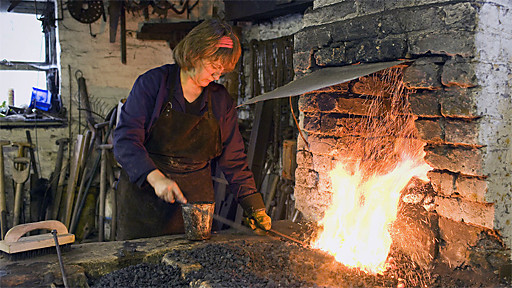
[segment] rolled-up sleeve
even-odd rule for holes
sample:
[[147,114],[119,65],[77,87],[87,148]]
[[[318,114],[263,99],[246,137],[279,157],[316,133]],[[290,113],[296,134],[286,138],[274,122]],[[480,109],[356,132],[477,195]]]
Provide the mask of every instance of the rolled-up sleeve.
[[119,120],[114,133],[114,154],[115,158],[121,165],[128,175],[131,182],[135,183],[141,187],[145,182],[147,175],[157,167],[149,156],[144,144],[148,132],[152,125],[156,107],[162,107],[158,100],[159,94],[167,92],[161,90],[165,90],[165,77],[160,73],[155,73],[155,71],[150,71],[138,77],[126,101],[122,107]]

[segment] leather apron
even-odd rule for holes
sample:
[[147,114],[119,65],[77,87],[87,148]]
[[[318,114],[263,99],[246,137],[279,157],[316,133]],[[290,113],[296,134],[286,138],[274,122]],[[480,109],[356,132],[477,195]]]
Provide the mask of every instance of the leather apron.
[[[209,89],[205,87],[204,91],[208,98],[208,111],[201,116],[189,114],[172,109],[171,100],[173,96],[169,94],[169,101],[165,104],[159,117],[154,124],[144,145],[150,156],[159,170],[177,183],[189,203],[208,201],[214,202],[214,191],[211,175],[210,160],[220,155],[222,151],[219,125],[212,111],[212,103]],[[160,199],[155,193],[153,188],[148,184],[141,188],[129,181],[126,173],[123,170],[118,186],[118,222],[116,234],[117,240],[124,240],[184,233],[184,227],[180,204],[176,203],[172,204]],[[169,89],[171,94],[174,89]]]

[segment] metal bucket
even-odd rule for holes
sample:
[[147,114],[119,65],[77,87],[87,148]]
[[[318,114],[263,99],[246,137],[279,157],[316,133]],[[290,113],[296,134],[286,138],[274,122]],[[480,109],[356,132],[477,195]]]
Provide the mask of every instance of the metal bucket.
[[182,204],[182,213],[184,221],[184,225],[186,237],[189,240],[205,240],[211,238],[211,230],[212,226],[215,203],[213,202],[199,202],[193,203]]

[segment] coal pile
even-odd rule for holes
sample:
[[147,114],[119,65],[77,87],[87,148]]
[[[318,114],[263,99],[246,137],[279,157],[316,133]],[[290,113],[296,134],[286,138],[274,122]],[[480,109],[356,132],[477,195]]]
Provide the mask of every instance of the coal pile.
[[143,263],[127,267],[106,275],[96,281],[91,287],[163,287],[188,287],[188,282],[181,278],[181,272],[179,268],[172,267],[168,265],[160,264],[154,264]]
[[479,277],[474,271],[458,271],[458,276],[452,269],[443,272],[422,268],[397,250],[392,249],[388,258],[386,271],[381,274],[369,274],[359,269],[347,267],[335,261],[333,257],[321,251],[303,247],[293,243],[266,239],[248,239],[225,242],[205,242],[195,246],[182,247],[165,255],[162,262],[167,263],[153,264],[143,263],[125,268],[96,279],[89,279],[90,287],[231,287],[444,287],[510,287],[510,283],[498,283],[492,279]]
[[263,241],[257,240],[240,240],[223,243],[209,243],[190,249],[175,250],[166,256],[182,266],[193,266],[198,268],[185,272],[175,266],[169,266],[165,264],[141,264],[125,268],[107,275],[91,283],[91,287],[397,287],[399,281],[395,274],[374,275],[368,274],[358,269],[349,268],[335,261],[333,257],[319,251],[302,247],[295,244],[281,241]]

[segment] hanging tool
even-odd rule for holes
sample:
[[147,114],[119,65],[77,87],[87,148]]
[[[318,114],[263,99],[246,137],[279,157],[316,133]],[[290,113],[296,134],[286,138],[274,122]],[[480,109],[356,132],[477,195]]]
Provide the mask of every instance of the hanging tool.
[[126,14],[124,4],[124,0],[121,4],[120,24],[121,24],[120,30],[121,50],[121,60],[123,64],[127,64],[126,55]]
[[68,0],[67,3],[68,10],[72,17],[82,23],[90,24],[98,20],[104,13],[103,1],[99,0]]
[[114,43],[116,38],[118,24],[121,11],[121,1],[112,1],[110,2],[109,3],[108,11],[109,17],[109,37],[110,43]]
[[4,236],[7,231],[7,215],[6,200],[4,176],[5,176],[4,165],[3,146],[9,145],[12,143],[9,141],[0,141],[0,218],[1,222],[0,223],[1,231],[0,229],[1,234],[1,238],[3,241],[4,237]]
[[[12,177],[16,184],[15,198],[14,203],[13,222],[13,226],[18,225],[20,222],[21,211],[23,198],[23,189],[24,183],[28,180],[30,172],[30,158],[26,157],[15,157],[14,160],[13,174]],[[17,166],[20,168],[15,168]]]

